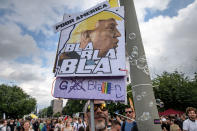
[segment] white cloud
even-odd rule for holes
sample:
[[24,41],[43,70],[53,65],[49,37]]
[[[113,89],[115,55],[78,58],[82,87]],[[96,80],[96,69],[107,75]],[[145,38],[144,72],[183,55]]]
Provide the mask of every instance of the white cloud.
[[22,35],[21,33],[21,29],[16,25],[12,23],[8,23],[5,25],[0,25],[0,40],[1,38],[0,45],[0,58],[7,59],[14,59],[20,56],[27,56],[31,55],[36,54],[40,51],[39,50],[36,45],[36,43],[32,37],[28,35]]
[[178,12],[178,16],[172,17],[174,18],[159,16],[152,19],[147,22],[143,23],[140,24],[142,34],[143,42],[145,47],[146,53],[152,73],[156,73],[158,74],[164,71],[172,71],[176,70],[181,71],[187,74],[188,75],[192,75],[196,70],[197,72],[197,53],[196,51],[197,47],[196,43],[197,39],[195,35],[197,31],[195,28],[197,23],[197,17],[196,19],[197,11],[197,1],[194,2],[194,3],[183,9]]
[[2,61],[1,60],[0,69],[0,77],[5,79],[8,81],[12,81],[14,80],[19,87],[20,87],[27,93],[36,99],[38,103],[39,107],[45,107],[49,105],[50,105],[50,100],[52,100],[51,90],[52,86],[52,83],[54,79],[52,72],[52,68],[42,68],[40,65],[36,64],[22,64],[14,62]]
[[167,8],[170,1],[171,0],[134,0],[134,3],[137,14],[138,20],[141,22],[143,22],[144,18],[146,14],[146,9],[150,9],[152,11],[160,10],[161,11],[166,9]]
[[68,10],[72,9],[81,10],[86,9],[92,6],[100,0],[89,2],[86,1],[88,0],[71,0],[73,1],[67,0],[57,0],[59,1],[49,0],[45,1],[39,0],[17,0],[13,1],[9,0],[8,1],[1,3],[5,6],[0,6],[0,8],[8,10],[12,12],[7,14],[4,17],[4,19],[8,19],[7,20],[16,22],[21,24],[29,30],[38,33],[41,31],[47,36],[50,36],[54,34],[52,31],[52,26],[58,22],[62,21],[63,15],[65,13],[70,13],[68,12],[63,12],[66,7]]

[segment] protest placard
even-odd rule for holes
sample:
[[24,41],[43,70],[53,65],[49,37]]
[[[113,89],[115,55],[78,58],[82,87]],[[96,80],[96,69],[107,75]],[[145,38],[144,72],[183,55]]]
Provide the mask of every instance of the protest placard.
[[124,101],[125,99],[125,78],[123,77],[117,77],[109,78],[111,77],[101,78],[100,77],[90,78],[86,77],[82,78],[69,78],[63,77],[61,78],[57,78],[56,80],[54,92],[54,97],[60,98],[79,99],[98,99],[103,100],[120,101]]
[[[88,17],[88,18],[77,23],[75,22],[71,23],[69,27],[65,28],[61,31],[60,37],[54,69],[55,75],[57,77],[63,77],[86,76],[125,76],[127,72],[120,70],[125,68],[125,43],[124,20],[124,11],[123,7],[118,7],[116,8],[108,8],[92,16]],[[88,9],[90,10],[77,14],[71,17],[76,18],[82,15],[86,14],[92,9]],[[71,19],[66,17],[64,21]],[[93,7],[93,9],[97,7]]]
[[103,2],[83,12],[77,14],[69,15],[64,15],[64,20],[54,26],[54,30],[59,31],[61,30],[54,69],[55,76],[57,77],[55,84],[54,97],[60,98],[73,99],[98,99],[102,100],[123,101],[125,100],[126,93],[125,90],[125,78],[126,74],[125,67],[126,69],[125,60],[125,40],[124,17],[124,7],[109,8],[108,2]]

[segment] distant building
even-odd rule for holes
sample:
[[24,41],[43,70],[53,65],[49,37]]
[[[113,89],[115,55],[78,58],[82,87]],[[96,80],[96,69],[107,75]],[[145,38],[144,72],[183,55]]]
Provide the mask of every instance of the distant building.
[[62,113],[63,105],[63,100],[61,99],[55,99],[51,101],[51,105],[53,110],[53,115],[59,112]]

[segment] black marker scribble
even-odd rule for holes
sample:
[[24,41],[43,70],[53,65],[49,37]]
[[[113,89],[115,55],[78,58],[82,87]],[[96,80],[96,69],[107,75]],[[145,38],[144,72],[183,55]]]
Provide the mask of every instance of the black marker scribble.
[[70,79],[73,81],[71,82],[75,84],[72,86],[70,86],[70,90],[67,92],[69,93],[73,90],[83,90],[85,92],[86,91],[82,86],[82,84],[84,80]]

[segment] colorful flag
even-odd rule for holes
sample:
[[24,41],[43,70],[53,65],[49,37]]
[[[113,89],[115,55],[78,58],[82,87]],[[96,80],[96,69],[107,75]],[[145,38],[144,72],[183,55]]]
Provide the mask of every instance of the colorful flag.
[[106,82],[102,82],[102,90],[101,90],[103,94],[111,94],[111,83]]

